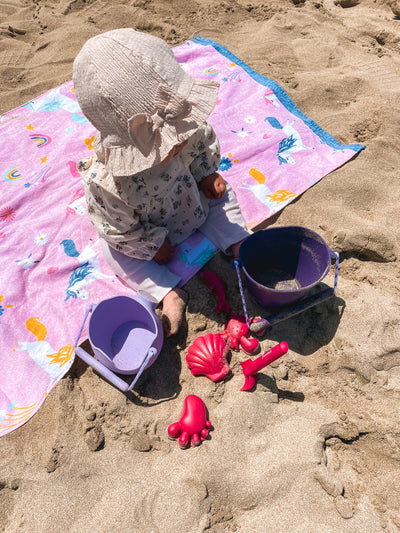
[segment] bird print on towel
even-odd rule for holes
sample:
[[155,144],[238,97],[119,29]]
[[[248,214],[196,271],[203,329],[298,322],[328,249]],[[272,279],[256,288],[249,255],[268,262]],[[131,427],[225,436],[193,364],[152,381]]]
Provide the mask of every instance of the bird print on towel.
[[74,241],[70,239],[65,239],[59,244],[63,246],[66,255],[78,259],[79,265],[73,271],[70,277],[68,286],[66,290],[66,302],[69,298],[78,299],[76,298],[86,299],[90,296],[85,287],[89,284],[100,279],[115,278],[115,275],[107,275],[102,273],[98,257],[94,249],[94,245],[92,239],[90,239],[88,244],[80,254],[77,250]]

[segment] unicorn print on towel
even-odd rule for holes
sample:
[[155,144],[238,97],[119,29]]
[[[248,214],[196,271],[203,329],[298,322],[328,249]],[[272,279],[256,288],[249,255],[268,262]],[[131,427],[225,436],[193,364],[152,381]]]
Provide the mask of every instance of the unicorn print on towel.
[[267,87],[264,94],[264,100],[267,105],[271,105],[271,104],[275,107],[279,108],[280,106],[279,100],[278,99],[271,88]]
[[249,191],[261,202],[271,210],[274,204],[271,200],[272,191],[269,188],[266,183],[266,177],[261,171],[256,168],[252,168],[249,170],[249,174],[257,183],[253,184],[240,182],[241,183],[235,187]]
[[266,177],[258,168],[252,168],[249,170],[249,174],[258,184],[241,183],[235,187],[250,191],[251,193],[271,211],[275,212],[277,204],[283,204],[282,207],[291,201],[296,195],[296,194],[287,189],[282,189],[272,192],[266,183]]
[[72,363],[72,356],[74,352],[74,347],[70,345],[63,346],[58,350],[53,349],[49,342],[45,340],[47,336],[47,329],[45,325],[39,321],[39,317],[31,317],[25,323],[27,330],[36,337],[36,341],[18,341],[18,346],[17,351],[26,351],[29,355],[41,368],[47,372],[50,378],[48,389],[51,387],[54,381],[65,373],[66,369],[64,365],[70,366]]
[[75,192],[70,201],[66,209],[66,219],[70,215],[79,215],[84,216],[87,212],[87,207],[84,190],[82,187]]
[[72,161],[68,161],[67,163],[71,176],[78,179],[80,185],[73,195],[66,209],[66,219],[69,215],[73,215],[77,214],[82,216],[87,213],[87,206],[86,202],[84,189],[82,181],[78,172],[76,162]]
[[293,154],[305,150],[312,150],[315,148],[304,145],[300,135],[297,130],[293,127],[294,121],[287,120],[285,126],[282,126],[280,122],[274,117],[267,117],[263,120],[270,122],[268,123],[274,128],[282,131],[286,136],[279,144],[278,151],[276,155],[279,160],[279,164],[286,163],[294,165],[296,162],[292,155]]
[[89,295],[85,288],[89,284],[100,279],[115,278],[115,275],[107,275],[102,273],[98,257],[93,248],[92,239],[89,240],[89,243],[80,254],[77,250],[74,241],[70,239],[65,239],[59,244],[64,247],[64,251],[67,256],[77,258],[77,259],[81,265],[74,269],[70,277],[68,286],[66,290],[67,297],[65,299],[66,302],[69,298],[77,299],[75,298],[86,299],[90,296]]

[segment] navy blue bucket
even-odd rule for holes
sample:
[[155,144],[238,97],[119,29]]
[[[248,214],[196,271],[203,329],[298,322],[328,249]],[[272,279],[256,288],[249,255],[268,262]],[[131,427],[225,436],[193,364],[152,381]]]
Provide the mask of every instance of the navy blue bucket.
[[336,253],[330,250],[321,236],[309,229],[298,226],[281,226],[279,227],[271,227],[257,232],[248,237],[241,245],[239,253],[239,261],[245,275],[248,288],[257,303],[264,307],[285,306],[298,301],[304,296],[328,274],[332,259]]

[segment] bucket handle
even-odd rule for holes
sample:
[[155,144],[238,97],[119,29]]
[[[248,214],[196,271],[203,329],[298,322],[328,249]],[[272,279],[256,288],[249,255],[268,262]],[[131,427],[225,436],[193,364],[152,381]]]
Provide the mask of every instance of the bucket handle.
[[[83,348],[77,346],[87,319],[89,314],[93,311],[96,306],[95,304],[90,304],[85,313],[84,319],[74,345],[74,351],[81,359],[100,373],[104,377],[121,390],[125,392],[133,389],[140,376],[146,367],[151,358],[156,355],[157,351],[154,347],[150,348],[132,383],[129,385],[112,371],[106,367],[99,361],[86,352]],[[111,360],[107,355],[103,353],[106,357]]]
[[238,279],[243,309],[245,317],[247,327],[250,329],[249,318],[248,320],[248,315],[245,298],[243,288],[240,272],[240,263],[238,259],[233,259],[233,263],[235,267]]
[[82,333],[84,327],[88,316],[90,312],[92,312],[96,306],[94,305],[96,304],[90,304],[87,309],[84,316],[83,322],[81,326],[74,345],[74,350],[77,346]]
[[[335,259],[335,269],[334,288],[329,288],[304,300],[295,306],[285,310],[280,313],[262,319],[265,323],[265,327],[270,327],[277,323],[294,316],[326,300],[334,295],[338,282],[339,258],[339,253],[333,250],[330,250],[330,254],[331,260]],[[234,258],[233,263],[236,269],[243,308],[247,327],[251,330],[248,315],[240,271],[240,261]]]
[[335,269],[334,286],[334,290],[336,290],[338,281],[339,261],[339,254],[337,251],[331,250],[330,249],[331,261],[334,257],[335,259]]
[[132,390],[149,361],[158,351],[153,347],[150,348],[145,358],[134,379],[130,385],[105,366],[99,361],[93,357],[80,347],[76,347],[75,352],[80,358],[90,366],[92,366],[95,370],[123,392],[126,392]]
[[[88,316],[96,307],[96,305],[94,304],[90,304],[88,307],[84,316],[84,319],[81,327],[78,334],[77,338],[75,342],[74,349],[77,346],[84,327]],[[111,358],[104,352],[102,352],[105,358],[112,362]]]

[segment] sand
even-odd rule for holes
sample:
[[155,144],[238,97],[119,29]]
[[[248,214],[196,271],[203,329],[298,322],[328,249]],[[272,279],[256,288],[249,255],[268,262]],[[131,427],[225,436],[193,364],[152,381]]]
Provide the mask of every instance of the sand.
[[[341,255],[338,288],[335,299],[276,326],[260,340],[263,351],[284,340],[289,344],[289,353],[260,372],[254,392],[240,392],[243,381],[240,364],[247,356],[241,351],[231,353],[232,378],[217,385],[204,377],[193,377],[184,361],[187,349],[197,336],[222,330],[227,315],[215,313],[216,302],[196,276],[188,284],[187,325],[176,339],[166,341],[157,362],[141,378],[136,392],[127,396],[115,389],[78,359],[31,421],[0,440],[0,531],[187,533],[207,532],[392,532],[400,530],[400,345],[399,322],[400,311],[399,254],[400,22],[384,0],[295,0],[197,0],[71,0],[0,0],[1,113],[11,109],[72,78],[72,60],[87,38],[110,29],[129,26],[161,36],[174,46],[198,33],[221,43],[257,71],[277,81],[305,114],[343,143],[364,143],[367,147],[357,157],[319,182],[277,216],[273,223],[301,225],[317,231]],[[167,426],[178,420],[186,395],[194,393],[203,399],[213,426],[210,438],[198,447],[181,450],[176,442],[167,439]],[[229,282],[226,295],[231,307],[241,310],[237,286],[226,258],[218,256],[207,265]]]

